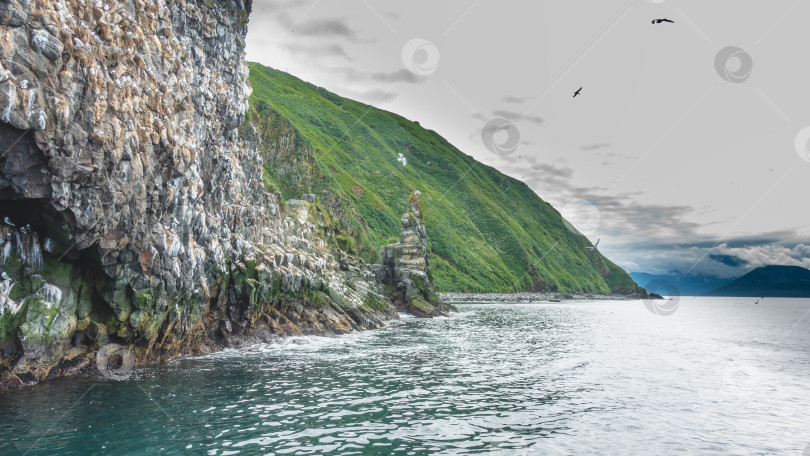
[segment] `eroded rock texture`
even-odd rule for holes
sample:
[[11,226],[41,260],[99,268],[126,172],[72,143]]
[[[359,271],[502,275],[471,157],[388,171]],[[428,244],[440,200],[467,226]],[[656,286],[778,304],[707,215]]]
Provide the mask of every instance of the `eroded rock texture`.
[[396,318],[395,309],[380,297],[378,288],[323,240],[322,231],[310,220],[287,217],[276,195],[264,188],[258,135],[244,121],[250,91],[244,59],[244,41],[251,2],[239,0],[0,0],[0,208],[0,264],[5,275],[0,283],[0,389],[90,368],[98,348],[113,341],[132,349],[139,363],[287,334],[312,333],[331,334],[381,326],[383,319]]
[[446,315],[456,310],[452,305],[443,302],[436,292],[427,256],[427,235],[424,223],[421,194],[418,190],[410,194],[408,211],[401,217],[402,228],[399,243],[384,245],[381,250],[381,265],[373,265],[369,266],[377,281],[385,285],[385,294],[398,309],[423,317]]

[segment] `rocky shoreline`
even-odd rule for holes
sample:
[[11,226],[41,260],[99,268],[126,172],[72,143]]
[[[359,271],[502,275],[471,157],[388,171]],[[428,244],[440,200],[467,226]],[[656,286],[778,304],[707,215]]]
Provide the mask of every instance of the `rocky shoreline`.
[[329,194],[286,200],[267,181],[261,138],[254,124],[246,121],[250,91],[244,41],[253,1],[214,0],[110,2],[8,0],[0,3],[0,137],[0,263],[0,391],[95,369],[100,354],[124,353],[133,367],[298,334],[333,335],[380,327],[403,311],[422,317],[445,315],[454,309],[439,301],[425,257],[427,241],[418,192],[411,195],[400,241],[387,247],[380,265],[368,266],[352,247],[351,236],[328,206]]
[[440,293],[441,300],[448,303],[530,303],[553,302],[587,301],[604,300],[637,300],[649,298],[645,295],[626,295],[616,294],[610,295],[596,294],[541,292],[521,292],[517,293]]

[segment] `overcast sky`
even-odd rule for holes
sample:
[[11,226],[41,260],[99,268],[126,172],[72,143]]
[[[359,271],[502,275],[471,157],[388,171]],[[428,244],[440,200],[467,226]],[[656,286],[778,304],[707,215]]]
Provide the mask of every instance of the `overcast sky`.
[[[768,2],[643,0],[624,1],[412,0],[254,0],[248,39],[248,59],[288,72],[329,90],[402,115],[440,133],[462,151],[526,183],[590,237],[607,256],[627,270],[660,273],[674,270],[732,278],[764,264],[793,264],[810,268],[810,212],[807,201],[810,184],[810,133],[801,131],[810,125],[810,26],[810,2],[774,0]],[[497,131],[494,142],[506,145],[519,134],[517,149],[511,154],[493,153],[482,140],[482,132],[492,119],[503,119],[515,126]],[[650,24],[657,18],[669,18],[675,23]]]

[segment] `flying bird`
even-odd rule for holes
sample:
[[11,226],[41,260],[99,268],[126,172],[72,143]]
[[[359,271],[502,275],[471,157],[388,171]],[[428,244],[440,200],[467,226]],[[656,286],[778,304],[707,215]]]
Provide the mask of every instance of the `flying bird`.
[[664,18],[662,19],[654,19],[652,22],[652,24],[659,24],[663,22],[672,23],[674,23],[674,21]]
[[407,158],[401,153],[399,153],[398,155],[397,161],[402,163],[402,166],[406,166],[407,164]]
[[582,87],[581,87],[574,93],[573,97],[575,97],[579,95],[582,89]]
[[0,275],[5,282],[5,280],[9,280],[11,279],[4,270]]
[[592,250],[597,250],[598,245],[601,239],[598,239],[596,243],[591,247],[585,247],[589,250],[594,251]]
[[4,223],[11,226],[17,226],[14,223],[13,224],[9,218],[10,217],[4,217],[3,220]]

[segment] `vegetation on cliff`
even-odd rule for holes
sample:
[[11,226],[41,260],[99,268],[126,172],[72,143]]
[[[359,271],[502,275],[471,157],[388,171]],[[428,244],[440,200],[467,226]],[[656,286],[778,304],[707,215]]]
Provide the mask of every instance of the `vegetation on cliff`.
[[[346,233],[355,239],[358,252],[369,261],[379,261],[379,248],[400,233],[399,209],[407,204],[407,195],[414,190],[421,190],[425,205],[425,223],[430,234],[429,255],[438,291],[503,292],[523,290],[605,293],[634,293],[640,290],[627,273],[596,251],[588,251],[589,240],[566,229],[560,214],[525,185],[465,155],[435,132],[421,128],[417,122],[339,96],[280,71],[251,62],[249,79],[253,89],[248,116],[262,134],[265,157],[265,185],[280,192],[286,199],[312,192],[328,205]],[[398,161],[399,153],[407,157],[407,166]]]

